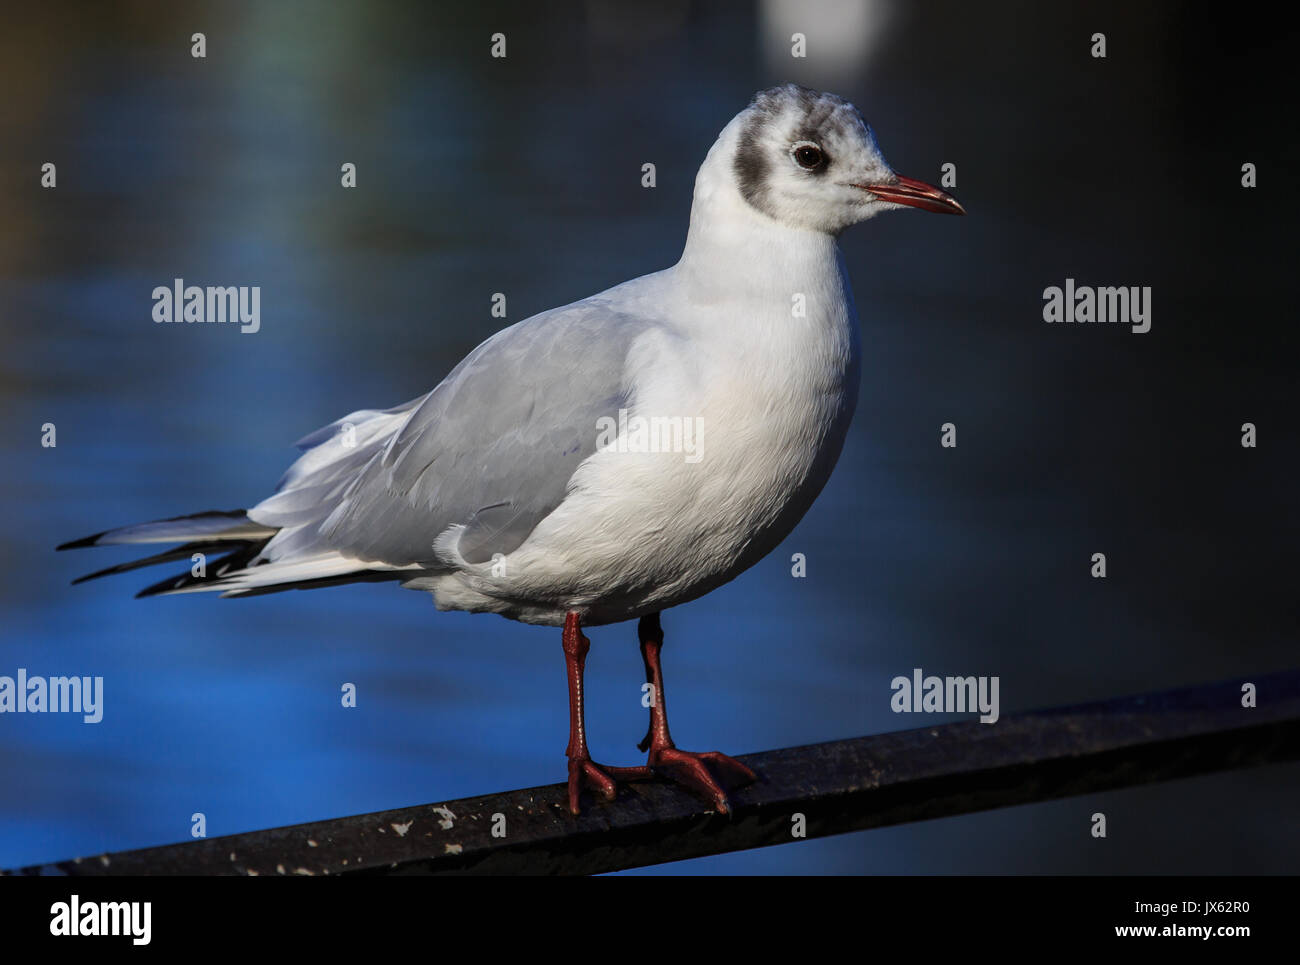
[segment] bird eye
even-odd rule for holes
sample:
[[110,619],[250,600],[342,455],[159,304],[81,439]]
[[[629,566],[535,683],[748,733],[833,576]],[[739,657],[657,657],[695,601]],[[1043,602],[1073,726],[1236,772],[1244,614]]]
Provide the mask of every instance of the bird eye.
[[797,163],[806,170],[811,170],[821,167],[825,162],[825,156],[819,147],[809,142],[801,142],[793,148],[792,155]]

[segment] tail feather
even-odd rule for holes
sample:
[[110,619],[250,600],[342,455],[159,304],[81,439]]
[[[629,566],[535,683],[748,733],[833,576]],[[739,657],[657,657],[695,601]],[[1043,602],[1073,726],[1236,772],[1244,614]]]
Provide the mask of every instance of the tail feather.
[[191,542],[151,556],[129,561],[79,577],[73,581],[73,585],[116,574],[172,561],[192,556],[196,553],[219,553],[237,549],[245,544],[241,542],[230,541],[221,543],[207,542]]
[[74,585],[102,577],[186,558],[200,552],[205,556],[226,553],[230,554],[204,566],[205,576],[194,577],[192,570],[148,587],[136,596],[156,595],[179,587],[219,580],[225,574],[245,568],[254,560],[278,529],[253,522],[243,510],[208,511],[114,529],[60,545],[56,549],[63,550],[93,546],[186,541],[159,553],[115,565],[80,577],[73,581]]
[[206,565],[202,576],[195,576],[192,569],[181,573],[147,587],[136,594],[136,599],[158,595],[185,592],[201,592],[214,589],[220,584],[225,582],[228,574],[245,569],[257,556],[265,545],[266,539],[241,546],[233,552]]
[[396,567],[368,563],[332,554],[324,554],[290,562],[270,562],[256,558],[262,546],[253,545],[222,558],[209,566],[204,576],[196,577],[189,571],[149,587],[139,593],[137,597],[170,594],[221,591],[223,596],[248,596],[294,589],[306,589],[368,581],[399,580],[410,576],[405,571],[419,566]]
[[249,518],[245,510],[209,511],[113,529],[59,545],[57,551],[93,546],[138,543],[176,542],[181,540],[200,541],[241,541],[257,539],[264,540],[274,535],[278,528],[257,524]]
[[269,559],[261,555],[280,528],[253,522],[244,510],[204,512],[110,530],[57,546],[59,550],[104,545],[181,542],[179,546],[79,577],[73,584],[186,558],[200,552],[206,557],[223,553],[228,554],[206,562],[198,576],[190,569],[149,586],[137,593],[137,598],[169,594],[218,591],[224,596],[256,595],[292,589],[330,586],[353,582],[403,579],[416,564],[400,567],[348,558],[330,551],[301,556],[291,551],[284,559],[272,549]]

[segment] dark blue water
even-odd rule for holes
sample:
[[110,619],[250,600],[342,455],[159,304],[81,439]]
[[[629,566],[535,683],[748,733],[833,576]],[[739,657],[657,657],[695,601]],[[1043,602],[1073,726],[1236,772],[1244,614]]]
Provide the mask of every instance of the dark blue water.
[[[230,601],[203,596],[132,600],[160,571],[69,587],[71,578],[130,555],[114,549],[54,554],[55,544],[108,527],[197,510],[249,506],[270,491],[301,435],[356,408],[394,405],[424,392],[503,321],[489,315],[491,293],[508,294],[508,323],[674,262],[685,234],[693,173],[719,130],[758,88],[791,79],[832,88],[860,105],[898,171],[931,181],[952,160],[967,219],[897,212],[849,232],[843,245],[864,326],[864,384],[853,434],[827,491],[785,545],[734,583],[664,616],[673,733],[683,746],[740,753],[936,723],[890,712],[890,678],[913,670],[1000,676],[1002,713],[1274,670],[1296,663],[1295,366],[1283,158],[1294,157],[1277,54],[1247,31],[1225,34],[1183,7],[1111,8],[1104,16],[1016,7],[866,5],[844,52],[830,56],[835,27],[812,18],[807,62],[789,59],[777,8],[671,6],[642,22],[597,3],[544,13],[509,5],[442,14],[417,4],[154,9],[16,15],[0,40],[0,381],[5,519],[0,568],[0,673],[102,675],[106,694],[101,724],[66,715],[0,715],[0,868],[187,839],[196,811],[212,836],[561,780],[568,717],[558,631],[435,610],[427,596],[379,584]],[[1298,770],[1289,765],[664,866],[672,872],[1293,872],[1300,850],[1294,817]],[[591,631],[588,721],[596,759],[632,764],[645,722],[633,625]],[[1151,333],[1042,324],[1042,290],[1067,278],[1154,288]],[[178,276],[193,284],[262,286],[262,331],[152,323],[150,292]],[[1102,19],[1114,50],[1104,63],[1088,58],[1086,40]],[[1091,840],[1087,819],[1097,809],[1110,815],[1111,838]],[[1242,160],[1260,164],[1260,188],[1238,186]],[[1236,444],[1243,420],[1260,425],[1259,449]],[[208,58],[190,58],[188,35],[206,30]],[[507,59],[488,57],[490,33],[508,33]],[[958,424],[958,449],[939,448],[939,425]],[[1087,576],[1096,551],[1111,561],[1106,581]],[[57,163],[58,188],[38,187],[43,162]],[[357,164],[358,188],[339,187],[342,162]],[[639,186],[643,162],[657,163],[658,187]],[[358,707],[340,707],[342,683],[358,685]],[[807,555],[807,578],[791,577],[791,554]],[[56,425],[57,447],[40,446],[42,424]]]

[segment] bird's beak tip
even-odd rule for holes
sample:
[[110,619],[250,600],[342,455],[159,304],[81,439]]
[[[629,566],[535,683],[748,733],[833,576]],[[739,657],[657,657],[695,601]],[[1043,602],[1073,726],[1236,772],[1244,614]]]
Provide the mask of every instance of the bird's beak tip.
[[895,174],[895,180],[885,183],[857,185],[884,201],[915,207],[936,213],[959,215],[965,215],[966,211],[957,199],[946,192],[925,182]]

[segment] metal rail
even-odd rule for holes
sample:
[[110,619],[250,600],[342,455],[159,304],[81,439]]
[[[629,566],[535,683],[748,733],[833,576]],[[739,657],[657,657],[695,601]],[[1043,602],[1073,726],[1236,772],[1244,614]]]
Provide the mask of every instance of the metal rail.
[[[817,837],[1300,758],[1300,673],[1299,669],[1165,692],[1003,717],[993,726],[971,721],[754,754],[740,758],[762,776],[758,784],[733,792],[730,818],[708,811],[701,801],[669,784],[656,782],[627,785],[610,805],[586,799],[584,814],[575,818],[566,811],[564,786],[559,784],[29,867],[8,874],[117,875],[483,873],[596,873],[790,842],[801,814],[806,838]],[[1248,681],[1257,687],[1257,707],[1243,707],[1242,685]]]

